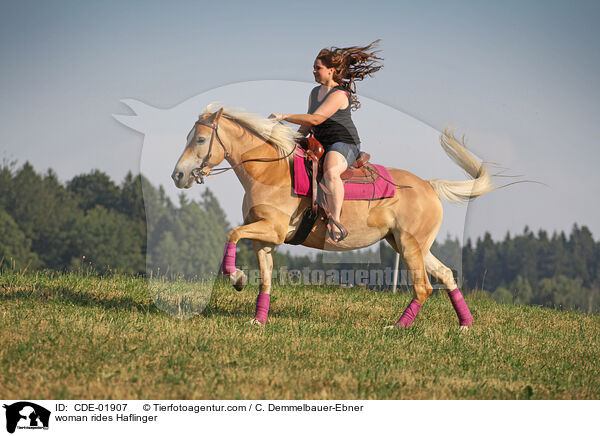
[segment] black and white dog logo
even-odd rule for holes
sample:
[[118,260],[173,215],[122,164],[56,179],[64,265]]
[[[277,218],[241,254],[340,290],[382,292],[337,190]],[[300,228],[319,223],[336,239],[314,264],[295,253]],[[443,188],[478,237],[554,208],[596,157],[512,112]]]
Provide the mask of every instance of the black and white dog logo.
[[6,409],[6,428],[9,433],[14,433],[16,428],[23,429],[48,429],[50,416],[51,412],[48,410],[34,403],[22,401],[9,405],[2,406]]

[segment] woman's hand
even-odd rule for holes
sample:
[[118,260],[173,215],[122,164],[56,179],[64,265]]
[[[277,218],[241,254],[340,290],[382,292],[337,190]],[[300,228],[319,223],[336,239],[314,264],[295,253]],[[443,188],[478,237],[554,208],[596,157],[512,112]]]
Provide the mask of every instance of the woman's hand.
[[285,114],[276,113],[272,113],[268,118],[270,119],[274,119],[277,121],[283,121],[285,117]]

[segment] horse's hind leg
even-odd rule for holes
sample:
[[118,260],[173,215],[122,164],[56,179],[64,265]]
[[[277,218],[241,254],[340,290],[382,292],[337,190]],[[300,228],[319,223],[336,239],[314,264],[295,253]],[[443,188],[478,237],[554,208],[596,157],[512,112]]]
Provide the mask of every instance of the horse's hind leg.
[[428,273],[432,275],[436,280],[444,285],[448,292],[450,299],[459,319],[459,322],[461,329],[466,329],[472,324],[473,318],[459,289],[454,279],[452,271],[445,265],[429,252],[425,257],[425,266]]
[[404,265],[407,269],[410,282],[413,286],[413,299],[400,318],[394,325],[388,326],[385,328],[403,327],[407,327],[411,324],[426,300],[431,294],[433,290],[426,273],[423,254],[421,246],[417,240],[407,232],[403,232],[399,230],[393,230],[395,246],[393,246],[400,253]]

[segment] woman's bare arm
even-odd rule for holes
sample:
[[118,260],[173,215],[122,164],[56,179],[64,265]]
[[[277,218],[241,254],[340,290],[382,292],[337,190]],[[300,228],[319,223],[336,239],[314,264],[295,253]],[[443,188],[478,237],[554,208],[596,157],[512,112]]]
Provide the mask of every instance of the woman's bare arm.
[[275,113],[271,114],[269,118],[286,121],[303,126],[310,127],[321,124],[323,122],[333,115],[339,109],[348,102],[347,95],[344,91],[340,91],[332,93],[321,105],[314,114],[279,114]]

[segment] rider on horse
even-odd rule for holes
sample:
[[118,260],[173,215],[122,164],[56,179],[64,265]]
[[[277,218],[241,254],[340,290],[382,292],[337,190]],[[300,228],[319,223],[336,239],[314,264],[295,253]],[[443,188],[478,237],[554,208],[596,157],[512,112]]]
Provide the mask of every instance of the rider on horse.
[[328,191],[326,197],[329,211],[328,232],[331,239],[336,242],[343,240],[349,232],[339,223],[344,195],[344,187],[340,176],[358,157],[360,150],[360,142],[357,130],[351,118],[351,109],[357,110],[361,105],[356,96],[356,82],[384,67],[380,63],[381,58],[377,57],[373,49],[379,40],[364,47],[326,48],[320,51],[313,65],[313,72],[316,82],[320,84],[310,92],[308,114],[271,114],[270,118],[286,121],[301,125],[299,132],[304,136],[310,133],[322,144],[325,150],[323,165],[323,182]]

